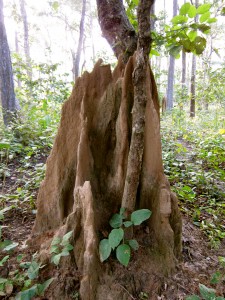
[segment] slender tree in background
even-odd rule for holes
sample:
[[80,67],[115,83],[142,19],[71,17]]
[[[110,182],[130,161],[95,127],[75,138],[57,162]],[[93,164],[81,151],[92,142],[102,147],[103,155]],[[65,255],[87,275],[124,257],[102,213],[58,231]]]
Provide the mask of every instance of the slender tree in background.
[[[191,96],[190,103],[190,117],[195,117],[195,113],[196,97],[196,59],[197,59],[195,54],[192,54],[192,59],[191,76],[190,93],[190,98]],[[195,0],[195,6],[198,7],[199,5],[199,1],[197,0]],[[195,17],[195,22],[198,22],[197,17]]]
[[[174,56],[170,55],[169,58],[168,78],[167,85],[167,94],[166,98],[167,104],[167,109],[170,110],[173,108],[173,97],[174,83],[175,65],[175,60]],[[177,0],[173,0],[173,17],[177,15],[178,6],[178,2]]]
[[[79,294],[82,299],[96,300],[109,299],[127,299],[127,293],[133,293],[129,278],[143,290],[149,293],[149,297],[153,297],[155,291],[152,287],[158,279],[174,270],[177,260],[181,253],[181,219],[175,194],[171,192],[168,180],[164,175],[161,150],[158,95],[154,77],[149,64],[149,54],[151,45],[150,24],[150,10],[154,0],[140,0],[137,13],[138,25],[138,35],[129,21],[122,0],[97,0],[98,16],[102,32],[112,48],[119,62],[112,73],[109,65],[102,65],[101,59],[95,66],[91,73],[86,72],[77,79],[72,94],[67,102],[63,105],[61,121],[54,145],[47,163],[45,179],[39,190],[36,219],[32,234],[32,245],[41,246],[40,258],[44,254],[46,263],[46,253],[54,235],[61,236],[69,231],[73,232],[74,251],[71,256],[66,257],[61,270],[60,283],[52,284],[49,299],[71,299],[70,291],[74,291],[74,285],[79,281]],[[149,209],[153,212],[144,233],[143,228],[133,232],[128,230],[128,235],[136,234],[136,238],[145,245],[126,270],[122,271],[121,267],[112,259],[105,263],[100,262],[98,249],[100,240],[109,228],[109,221],[115,211],[119,211],[120,207],[124,207],[127,218],[135,210],[141,208]]]
[[12,119],[13,116],[15,116],[15,112],[19,109],[19,105],[17,100],[15,96],[14,87],[12,67],[10,52],[5,28],[3,10],[3,0],[0,0],[0,92],[2,107],[4,123],[7,126]]
[[[182,92],[182,96],[184,97],[186,89],[186,53],[183,49],[182,52],[182,71],[181,78]],[[184,0],[184,3],[186,3],[186,0]]]
[[27,17],[26,9],[25,4],[25,0],[20,0],[20,9],[23,23],[24,33],[24,51],[26,60],[27,68],[27,74],[30,79],[32,79],[32,72],[31,63],[30,50],[29,37],[29,33]]
[[79,38],[76,53],[74,59],[74,64],[73,68],[74,78],[75,79],[79,76],[80,66],[80,61],[82,48],[84,41],[84,26],[85,22],[86,4],[86,0],[83,0],[82,3],[82,8],[80,24],[79,31]]

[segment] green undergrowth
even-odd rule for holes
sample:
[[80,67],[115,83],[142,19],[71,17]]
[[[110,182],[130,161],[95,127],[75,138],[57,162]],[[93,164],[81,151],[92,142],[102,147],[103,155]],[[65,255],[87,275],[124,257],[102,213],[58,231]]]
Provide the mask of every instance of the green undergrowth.
[[218,247],[222,239],[225,238],[225,154],[225,112],[223,108],[219,108],[208,111],[198,111],[195,118],[189,118],[185,111],[174,110],[171,114],[163,116],[161,122],[161,131],[163,152],[164,170],[168,177],[173,190],[179,198],[181,210],[192,218],[194,224],[202,229],[207,236],[210,242],[213,247]]

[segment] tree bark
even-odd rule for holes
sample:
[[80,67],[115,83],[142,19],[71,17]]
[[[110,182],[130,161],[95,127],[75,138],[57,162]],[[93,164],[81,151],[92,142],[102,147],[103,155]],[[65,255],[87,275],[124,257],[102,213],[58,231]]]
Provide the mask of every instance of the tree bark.
[[[60,126],[50,155],[47,161],[45,179],[39,190],[36,219],[32,234],[31,244],[40,248],[40,260],[47,264],[50,258],[49,249],[53,236],[63,236],[69,229],[73,231],[74,250],[70,257],[63,258],[58,273],[59,280],[53,283],[47,295],[52,299],[71,299],[71,293],[74,289],[74,281],[78,281],[80,298],[85,300],[120,299],[128,299],[126,292],[137,297],[141,291],[146,291],[151,299],[156,296],[156,289],[160,287],[161,282],[153,289],[154,282],[159,275],[165,275],[173,271],[181,252],[181,220],[176,197],[170,190],[169,184],[164,174],[161,151],[158,96],[154,77],[150,68],[148,56],[151,42],[149,17],[152,1],[140,0],[138,11],[139,33],[136,53],[128,58],[128,54],[119,58],[117,66],[112,74],[109,65],[102,65],[101,59],[95,66],[91,73],[85,72],[82,77],[77,78],[72,94],[67,102],[63,105]],[[122,268],[113,257],[104,263],[100,263],[98,248],[99,243],[109,232],[109,221],[112,215],[119,210],[122,205],[130,212],[135,209],[142,208],[150,209],[152,213],[151,219],[138,229],[134,229],[133,234],[142,247],[137,255],[134,253],[128,269]],[[121,1],[117,0],[114,4],[116,14]],[[67,273],[72,274],[73,280],[69,286]],[[106,35],[110,36],[105,26],[105,22],[102,22]],[[124,49],[125,41],[121,41],[120,48]],[[118,48],[114,49],[117,55],[121,54]],[[110,19],[114,17],[110,10]],[[134,291],[130,281],[134,282]],[[67,290],[63,289],[66,282]],[[102,3],[112,3],[98,0]]]
[[196,58],[195,54],[192,54],[192,61],[191,78],[191,85],[190,90],[191,94],[190,107],[190,117],[195,117],[195,95],[196,97],[195,89],[196,73]]
[[0,58],[1,56],[0,63],[0,95],[2,106],[3,115],[4,123],[7,127],[14,117],[16,112],[19,108],[19,104],[15,96],[13,76],[11,59],[9,47],[6,32],[4,21],[3,8],[3,0],[0,0]]

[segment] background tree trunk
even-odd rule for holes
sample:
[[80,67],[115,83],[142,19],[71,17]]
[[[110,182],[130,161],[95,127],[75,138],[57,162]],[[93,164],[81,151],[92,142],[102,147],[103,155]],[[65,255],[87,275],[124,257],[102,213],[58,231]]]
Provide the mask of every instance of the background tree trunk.
[[4,22],[3,9],[3,0],[0,0],[0,59],[0,95],[2,106],[3,115],[4,123],[7,126],[12,119],[13,115],[19,108],[19,104],[15,96],[14,87],[12,68],[11,58],[7,38],[5,26]]
[[[175,60],[174,56],[170,55],[169,58],[168,78],[167,85],[167,97],[166,95],[167,103],[167,109],[170,110],[173,108],[173,97],[174,83],[175,65]],[[177,15],[178,4],[177,0],[173,0],[173,17]]]
[[27,15],[26,11],[25,2],[24,0],[20,0],[20,9],[23,23],[24,31],[24,51],[26,60],[27,68],[27,75],[30,80],[32,80],[32,72],[31,61],[30,52],[29,35],[29,31],[28,26]]
[[75,79],[79,76],[80,64],[80,60],[81,54],[84,38],[84,25],[85,21],[86,5],[86,0],[83,0],[82,3],[82,10],[80,23],[79,38],[76,54],[74,58],[74,68],[73,66],[74,72],[74,79],[77,80]]
[[[53,148],[47,162],[45,179],[39,190],[36,221],[33,230],[32,244],[41,247],[40,259],[46,263],[49,256],[49,247],[53,236],[63,236],[67,231],[73,230],[74,253],[62,261],[61,276],[61,284],[55,282],[49,292],[53,299],[70,299],[69,292],[62,288],[69,281],[65,274],[65,270],[73,274],[73,281],[77,272],[79,276],[79,290],[81,299],[97,300],[108,299],[128,299],[127,293],[138,296],[141,291],[147,291],[151,300],[162,283],[156,278],[169,273],[174,269],[177,259],[181,253],[181,220],[176,197],[171,191],[163,170],[160,135],[158,94],[154,78],[149,63],[148,56],[150,49],[150,8],[153,1],[140,0],[138,11],[139,35],[136,53],[124,63],[127,56],[121,56],[115,69],[112,74],[109,65],[103,66],[101,59],[90,74],[86,72],[76,82],[71,97],[63,106],[60,125]],[[134,254],[128,269],[124,269],[113,259],[100,264],[98,249],[99,242],[109,231],[109,219],[121,206],[126,207],[128,211],[144,207],[153,211],[150,220],[140,228],[134,230],[133,235],[142,246],[138,254]],[[109,40],[113,40],[115,28],[105,27],[109,20],[105,12],[102,24]],[[116,14],[121,0],[105,2],[114,5]],[[120,46],[122,50],[127,41],[121,41]],[[114,48],[115,54],[120,55],[118,48]],[[112,36],[106,31],[112,29]],[[73,290],[73,282],[68,290]],[[130,281],[134,282],[134,290]]]

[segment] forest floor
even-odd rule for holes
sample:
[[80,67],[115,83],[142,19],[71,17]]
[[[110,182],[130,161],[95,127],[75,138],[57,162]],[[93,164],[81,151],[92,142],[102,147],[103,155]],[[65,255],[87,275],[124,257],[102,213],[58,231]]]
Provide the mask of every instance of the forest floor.
[[[202,129],[197,130],[195,123],[186,125],[181,131],[178,125],[175,131],[165,118],[162,139],[165,173],[169,178],[173,191],[177,193],[183,221],[183,230],[182,239],[183,245],[182,260],[177,263],[176,271],[166,278],[160,278],[155,298],[150,297],[143,291],[137,296],[128,293],[128,299],[144,300],[148,299],[157,300],[184,300],[191,295],[199,295],[191,300],[202,299],[215,299],[219,300],[225,299],[225,216],[224,185],[225,167],[224,147],[225,141],[224,136],[216,134],[209,136],[207,127],[204,134]],[[25,282],[29,287],[31,283],[27,277],[27,273],[19,266],[21,261],[31,261],[34,253],[26,246],[26,242],[29,238],[35,219],[36,200],[39,186],[44,176],[45,162],[51,146],[48,142],[38,149],[44,138],[38,139],[24,149],[20,146],[21,142],[10,142],[10,151],[2,142],[0,169],[0,273],[0,299],[15,299],[14,295],[21,290],[21,286],[25,289]],[[9,258],[5,259],[6,253],[2,251],[2,243],[6,239],[18,244],[14,250],[9,252]],[[208,296],[213,291],[206,288],[214,289],[218,298]],[[199,284],[206,296],[201,298]],[[7,278],[8,287],[2,282],[2,278]],[[76,292],[73,299],[79,300],[79,296]],[[40,297],[35,299],[49,300],[48,298]],[[1,211],[6,207],[11,208],[5,212]],[[7,157],[7,163],[3,160]],[[42,282],[43,278],[37,278]]]
[[[211,279],[214,274],[225,273],[224,267],[218,262],[218,256],[225,256],[225,240],[223,239],[217,249],[211,247],[209,242],[206,236],[199,227],[193,224],[193,221],[187,214],[183,213],[183,254],[182,261],[178,263],[176,272],[167,278],[163,278],[163,283],[158,293],[157,300],[164,299],[172,300],[179,299],[186,299],[187,296],[195,294],[199,295],[199,284],[203,284],[208,287],[216,288],[217,295],[225,297],[225,284],[224,280],[218,280],[213,286]],[[0,277],[6,278],[16,267],[16,257],[22,253],[29,260],[32,254],[26,246],[26,240],[29,238],[35,218],[35,213],[31,211],[29,205],[18,205],[4,214],[4,218],[1,222],[4,227],[2,238],[19,243],[18,247],[14,250],[14,254],[4,267],[0,267]],[[24,175],[19,171],[19,162],[9,164],[10,173],[13,176],[6,177],[2,194],[14,193],[18,186],[17,184]],[[143,292],[139,298],[130,295],[130,299],[151,299]],[[15,299],[9,295],[0,297],[2,299]],[[185,212],[185,204],[180,202],[181,210]],[[33,198],[37,195],[37,188],[34,192]],[[43,156],[39,161],[43,162]],[[42,300],[47,298],[38,298]]]

